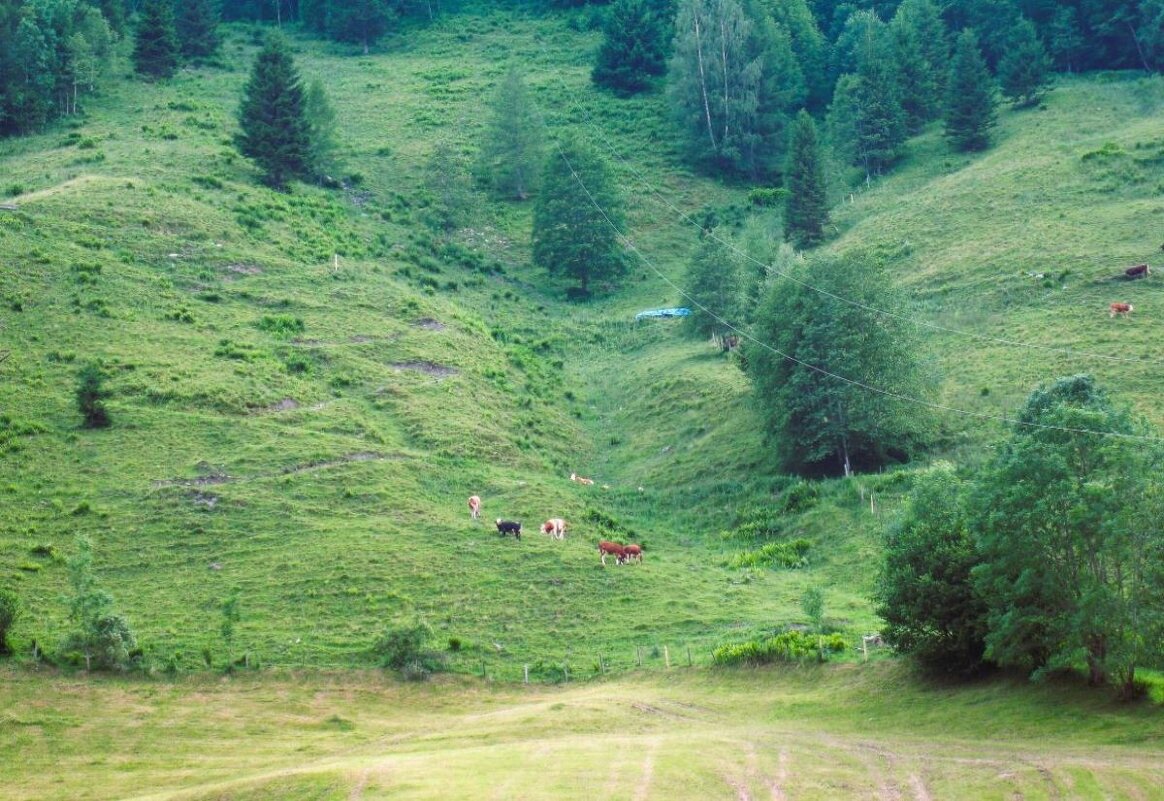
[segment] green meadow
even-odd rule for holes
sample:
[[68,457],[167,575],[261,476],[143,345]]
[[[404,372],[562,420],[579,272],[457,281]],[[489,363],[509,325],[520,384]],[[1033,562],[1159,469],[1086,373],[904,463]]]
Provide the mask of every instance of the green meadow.
[[[568,24],[570,16],[495,12],[447,16],[362,56],[335,44],[292,38],[301,74],[322,79],[337,113],[345,189],[268,190],[232,145],[239,94],[260,38],[247,26],[227,27],[221,68],[187,68],[164,84],[112,79],[79,116],[38,135],[1,142],[0,233],[0,449],[0,581],[25,603],[12,639],[18,653],[0,673],[0,782],[11,799],[665,798],[1154,798],[1161,792],[1161,694],[1126,707],[1066,679],[1033,686],[1009,677],[967,686],[930,684],[883,651],[864,663],[859,642],[880,625],[871,600],[883,532],[910,486],[914,468],[819,483],[811,503],[787,505],[792,478],[775,474],[738,358],[685,335],[676,320],[633,324],[636,311],[685,303],[677,289],[698,234],[693,215],[754,216],[778,226],[773,211],[749,207],[748,186],[722,184],[683,166],[660,92],[625,101],[595,91],[588,76],[599,35]],[[1164,280],[1114,281],[1126,266],[1158,259],[1164,230],[1164,78],[1106,74],[1062,78],[1040,110],[1002,111],[994,149],[973,157],[950,154],[936,126],[914,139],[894,172],[867,185],[837,170],[829,250],[870,249],[891,258],[939,390],[942,458],[976,461],[1007,434],[1006,421],[1038,383],[1085,371],[1158,427]],[[628,201],[628,234],[641,254],[624,281],[583,306],[564,302],[566,284],[529,265],[530,205],[476,198],[467,224],[448,237],[432,232],[423,164],[439,142],[470,159],[481,142],[488,92],[513,64],[522,64],[551,139],[573,130],[607,154]],[[105,677],[37,660],[67,634],[68,559],[78,534],[94,540],[96,576],[134,627],[150,676]],[[825,625],[850,643],[835,665],[752,671],[710,669],[712,648],[806,623],[800,597],[823,587]],[[388,627],[422,619],[454,675],[410,685],[378,671],[373,645]],[[747,543],[726,534],[758,510],[783,508],[782,530],[812,543],[800,569],[734,568]],[[74,398],[79,368],[95,361],[109,377],[111,428],[83,429]],[[602,567],[595,544],[612,534],[645,545],[644,564]],[[223,602],[237,596],[241,614],[229,649],[221,634]],[[497,537],[494,517],[523,520],[523,540]],[[570,521],[564,542],[536,533],[549,516]],[[1109,318],[1111,301],[1135,303],[1131,317]],[[465,499],[483,497],[482,521],[470,521]]]

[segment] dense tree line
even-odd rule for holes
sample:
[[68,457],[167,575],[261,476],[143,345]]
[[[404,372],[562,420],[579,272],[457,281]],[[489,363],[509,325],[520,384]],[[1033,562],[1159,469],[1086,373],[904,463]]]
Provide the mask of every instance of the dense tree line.
[[121,33],[125,18],[124,9],[118,2],[92,0],[0,0],[0,135],[23,134],[36,131],[52,120],[77,113],[84,95],[95,91],[107,73],[114,45]]
[[1089,376],[1073,376],[1034,390],[1019,415],[1010,438],[982,470],[963,474],[946,465],[920,477],[901,522],[889,532],[878,595],[890,642],[936,668],[965,673],[993,664],[1016,667],[1036,675],[1083,665],[1092,684],[1113,684],[1124,697],[1136,695],[1136,669],[1164,661],[1164,541],[1158,533],[1164,508],[1164,483],[1160,482],[1162,453],[1151,429],[1111,401]]

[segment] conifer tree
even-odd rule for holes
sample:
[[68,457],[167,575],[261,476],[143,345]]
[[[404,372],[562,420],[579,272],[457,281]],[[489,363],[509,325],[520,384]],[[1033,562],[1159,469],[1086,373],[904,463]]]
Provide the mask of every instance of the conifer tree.
[[618,232],[623,226],[623,201],[605,160],[589,145],[577,138],[566,138],[547,158],[543,174],[542,185],[534,210],[532,239],[534,263],[553,273],[561,273],[578,281],[577,296],[588,297],[591,281],[615,279],[625,271],[625,261],[618,242]]
[[617,0],[610,6],[604,28],[604,41],[600,47],[592,74],[592,82],[623,94],[633,94],[649,87],[651,77],[663,74],[666,70],[667,32],[667,21],[656,8],[657,0]]
[[793,123],[788,162],[785,169],[785,185],[788,191],[784,219],[785,237],[799,248],[808,248],[819,244],[824,238],[824,226],[828,221],[828,208],[823,159],[815,123],[809,114],[802,110]]
[[998,75],[1004,95],[1016,106],[1025,107],[1038,104],[1045,92],[1049,81],[1050,59],[1031,22],[1022,17],[1012,32],[1007,48],[998,64]]
[[336,135],[337,123],[336,112],[331,104],[321,79],[315,78],[310,83],[305,94],[304,113],[309,129],[309,164],[311,172],[321,177],[336,169]]
[[180,52],[172,4],[167,0],[146,0],[141,9],[139,22],[136,30],[133,57],[136,72],[155,78],[171,78],[178,67]]
[[176,25],[182,55],[188,58],[205,58],[211,56],[218,50],[220,43],[217,30],[218,18],[218,11],[214,0],[183,0],[178,5]]
[[285,39],[279,33],[272,33],[256,59],[239,110],[241,132],[236,141],[242,154],[254,160],[265,173],[265,181],[277,188],[284,188],[291,178],[306,175],[311,167],[310,127],[305,111],[306,102],[302,83]]
[[543,145],[540,125],[536,117],[533,101],[519,72],[511,70],[496,90],[491,103],[491,113],[477,161],[476,172],[480,180],[501,196],[518,200],[526,200],[536,187],[542,160]]
[[897,63],[901,100],[909,131],[916,134],[927,123],[939,117],[941,113],[945,78],[944,72],[949,62],[949,49],[948,34],[934,0],[906,0],[899,7],[890,24]]
[[962,31],[957,40],[948,83],[945,113],[945,134],[956,149],[962,151],[982,150],[989,146],[989,132],[996,122],[996,102],[994,81],[988,70],[973,29],[966,28]]

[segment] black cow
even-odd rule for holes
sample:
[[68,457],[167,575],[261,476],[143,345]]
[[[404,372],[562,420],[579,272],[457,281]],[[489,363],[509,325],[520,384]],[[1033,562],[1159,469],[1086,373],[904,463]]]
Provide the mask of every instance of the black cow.
[[511,521],[500,519],[496,519],[496,526],[500,535],[503,537],[508,534],[513,534],[517,540],[521,540],[521,535],[522,525],[520,521]]

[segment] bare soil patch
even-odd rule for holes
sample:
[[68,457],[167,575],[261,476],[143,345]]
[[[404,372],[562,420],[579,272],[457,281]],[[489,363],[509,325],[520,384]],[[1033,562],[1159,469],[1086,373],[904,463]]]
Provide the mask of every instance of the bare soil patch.
[[397,371],[415,371],[420,372],[440,378],[456,375],[459,371],[454,368],[427,361],[409,361],[405,362],[392,363],[390,366]]

